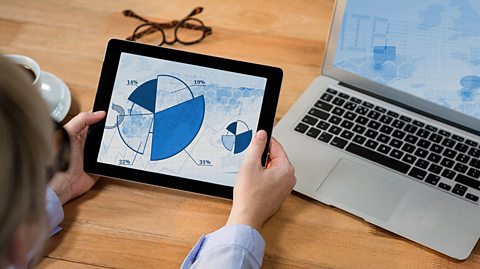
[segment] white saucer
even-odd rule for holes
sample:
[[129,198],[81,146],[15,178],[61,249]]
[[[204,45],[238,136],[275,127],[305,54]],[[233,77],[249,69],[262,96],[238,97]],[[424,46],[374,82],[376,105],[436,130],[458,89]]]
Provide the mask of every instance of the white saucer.
[[50,110],[50,114],[52,118],[58,122],[61,122],[66,116],[70,108],[71,104],[71,95],[70,91],[68,87],[61,79],[54,75],[48,72],[41,71],[41,93],[44,99],[48,103]]

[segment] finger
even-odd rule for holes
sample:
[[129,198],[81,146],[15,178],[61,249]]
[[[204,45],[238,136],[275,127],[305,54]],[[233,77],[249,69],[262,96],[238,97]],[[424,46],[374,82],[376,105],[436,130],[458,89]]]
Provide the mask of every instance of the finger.
[[280,143],[276,139],[272,137],[271,142],[270,150],[269,152],[269,156],[271,160],[270,164],[273,165],[276,163],[289,163],[288,157],[285,151]]
[[76,136],[80,134],[87,126],[94,124],[98,122],[104,118],[106,114],[104,111],[97,111],[95,112],[83,112],[79,114],[76,116],[65,125],[65,129],[72,135]]
[[256,163],[261,164],[261,158],[263,153],[265,149],[267,138],[267,133],[263,130],[259,130],[255,135],[249,147],[248,152],[245,158],[245,161],[247,161],[251,163]]

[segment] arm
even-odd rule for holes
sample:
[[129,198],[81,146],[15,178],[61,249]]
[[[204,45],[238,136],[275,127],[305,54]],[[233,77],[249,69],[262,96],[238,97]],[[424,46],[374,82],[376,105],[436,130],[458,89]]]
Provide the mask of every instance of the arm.
[[202,237],[184,261],[182,268],[260,268],[264,256],[265,243],[259,232],[267,220],[275,213],[291,192],[296,181],[293,168],[280,144],[273,138],[270,150],[270,160],[265,169],[261,164],[261,156],[266,144],[266,135],[265,131],[259,131],[253,139],[239,173],[234,189],[233,206],[226,226],[208,235]]

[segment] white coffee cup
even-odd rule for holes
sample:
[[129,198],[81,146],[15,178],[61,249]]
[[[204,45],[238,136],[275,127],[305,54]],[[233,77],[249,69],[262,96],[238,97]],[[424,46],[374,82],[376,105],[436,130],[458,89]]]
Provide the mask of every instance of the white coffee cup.
[[39,65],[36,61],[31,58],[26,56],[20,55],[10,54],[12,55],[5,55],[6,58],[12,62],[18,65],[22,68],[26,70],[24,71],[29,74],[33,74],[32,79],[32,85],[39,90],[41,89],[41,70]]

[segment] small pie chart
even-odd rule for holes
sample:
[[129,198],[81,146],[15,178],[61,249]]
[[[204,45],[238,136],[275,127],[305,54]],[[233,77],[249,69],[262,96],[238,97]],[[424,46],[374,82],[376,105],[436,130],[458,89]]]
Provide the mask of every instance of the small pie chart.
[[224,147],[229,151],[233,152],[234,154],[238,154],[244,151],[249,145],[251,141],[253,134],[252,130],[248,128],[247,124],[240,120],[230,123],[226,128],[227,134],[222,136],[222,142]]

